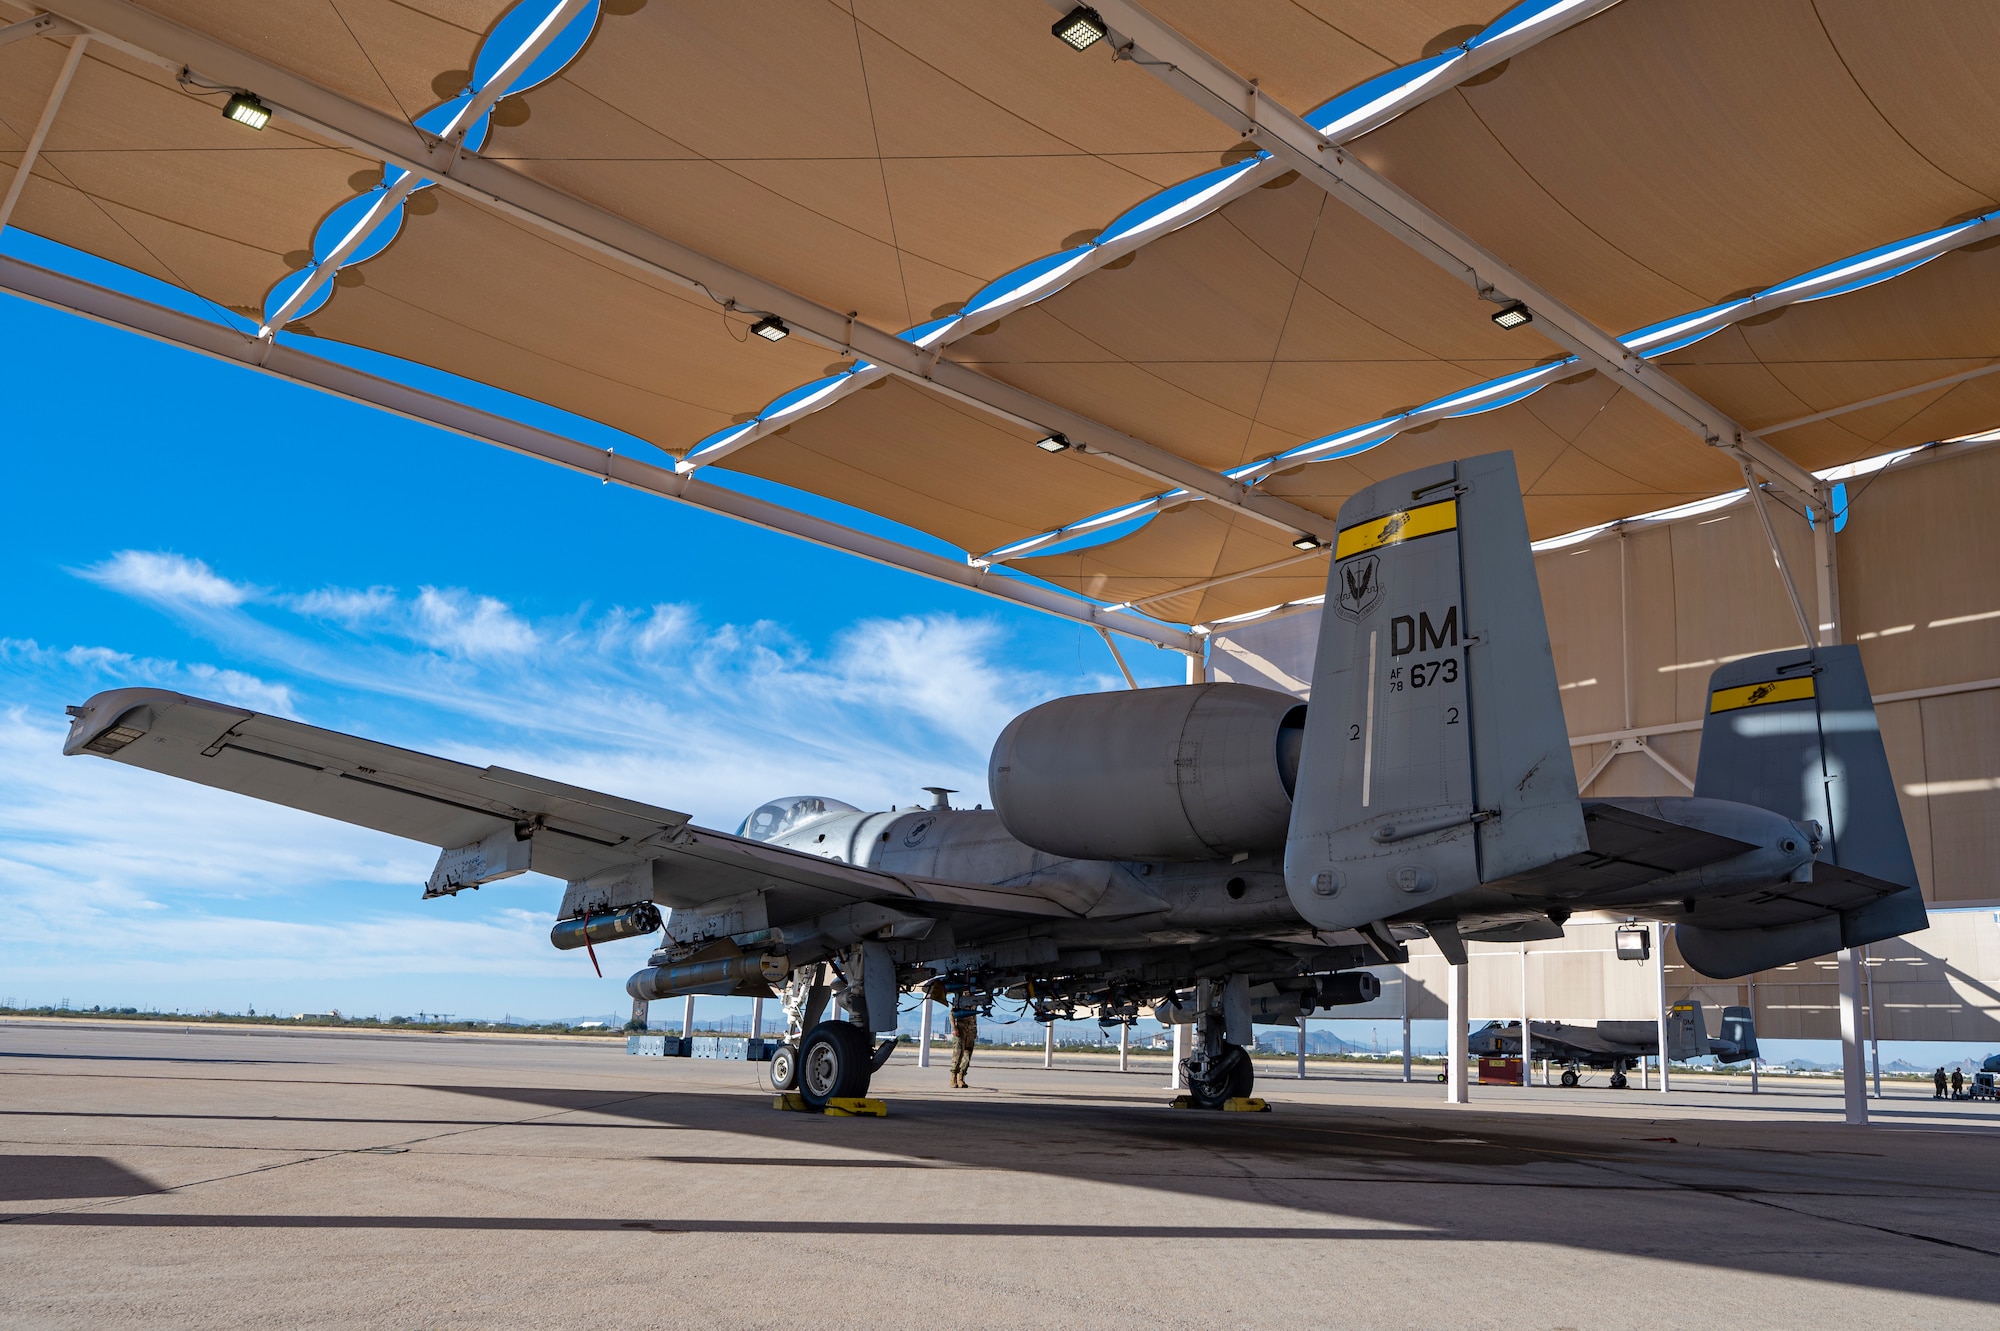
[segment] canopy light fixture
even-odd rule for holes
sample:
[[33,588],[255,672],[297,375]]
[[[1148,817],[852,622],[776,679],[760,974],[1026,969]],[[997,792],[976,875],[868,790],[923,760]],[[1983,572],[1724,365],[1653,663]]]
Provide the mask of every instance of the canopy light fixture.
[[1037,441],[1035,446],[1043,451],[1053,454],[1068,450],[1073,445],[1062,433],[1058,432],[1049,435]]
[[1621,927],[1614,934],[1616,959],[1640,962],[1648,961],[1650,955],[1650,931],[1646,926],[1634,924]]
[[1301,535],[1292,542],[1293,546],[1302,551],[1313,551],[1321,548],[1321,542],[1315,537],[1311,535]]
[[1051,33],[1079,52],[1087,49],[1107,35],[1107,28],[1101,16],[1093,9],[1086,6],[1078,6],[1052,26]]
[[773,343],[784,340],[790,333],[789,327],[775,315],[767,315],[752,325],[750,331],[757,336]]
[[1532,322],[1532,314],[1523,303],[1517,301],[1507,305],[1491,317],[1492,321],[1502,329],[1511,329]]
[[254,130],[262,130],[271,119],[271,111],[254,95],[246,92],[233,94],[224,107],[225,116]]

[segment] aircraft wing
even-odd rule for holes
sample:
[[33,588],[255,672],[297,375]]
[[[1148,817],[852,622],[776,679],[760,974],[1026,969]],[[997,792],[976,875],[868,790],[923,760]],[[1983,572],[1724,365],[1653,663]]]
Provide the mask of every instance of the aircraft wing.
[[1089,908],[1056,895],[892,874],[692,826],[684,813],[499,767],[478,767],[166,690],[132,687],[99,693],[73,712],[65,754],[90,754],[441,847],[440,875],[457,852],[486,865],[458,883],[433,878],[434,893],[531,870],[573,882],[654,860],[658,899],[676,907],[693,907],[765,889],[777,889],[800,911],[863,901],[901,901],[929,914],[957,911],[1074,918]]

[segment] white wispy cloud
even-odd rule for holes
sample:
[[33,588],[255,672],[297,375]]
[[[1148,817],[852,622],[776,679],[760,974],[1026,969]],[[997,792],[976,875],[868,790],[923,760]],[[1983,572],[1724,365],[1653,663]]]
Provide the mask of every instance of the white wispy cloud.
[[168,661],[91,643],[63,647],[0,639],[0,931],[14,954],[0,983],[56,994],[110,973],[174,993],[225,980],[262,984],[313,977],[378,994],[421,974],[520,979],[617,1005],[622,971],[598,982],[545,941],[560,886],[533,874],[440,903],[417,900],[436,849],[92,758],[61,758],[62,706],[101,688],[151,683],[479,764],[495,763],[687,811],[701,824],[733,828],[747,809],[782,793],[824,793],[875,809],[918,800],[922,785],[948,785],[983,800],[987,747],[1011,715],[1057,690],[1055,683],[1003,666],[1008,644],[997,622],[942,614],[861,620],[817,652],[772,622],[716,623],[676,603],[535,617],[475,588],[266,589],[180,555],[123,551],[78,575],[159,608],[211,643],[219,664]]
[[217,576],[206,563],[173,553],[123,550],[103,561],[78,571],[80,576],[118,592],[157,603],[212,608],[236,607],[251,599],[258,589]]
[[502,601],[489,596],[476,596],[462,590],[423,587],[414,604],[414,617],[422,641],[435,648],[471,656],[513,656],[532,651],[540,641],[534,630]]

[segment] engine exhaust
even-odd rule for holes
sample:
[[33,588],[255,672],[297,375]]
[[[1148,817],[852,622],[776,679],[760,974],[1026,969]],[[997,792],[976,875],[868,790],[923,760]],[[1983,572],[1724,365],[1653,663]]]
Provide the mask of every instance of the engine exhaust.
[[550,941],[557,949],[570,950],[651,933],[660,929],[662,922],[658,908],[648,901],[619,911],[560,921],[551,930]]
[[774,985],[782,981],[789,970],[789,961],[783,956],[745,954],[721,959],[647,968],[636,972],[627,982],[627,992],[632,998],[650,1001],[679,996],[711,987],[751,981]]

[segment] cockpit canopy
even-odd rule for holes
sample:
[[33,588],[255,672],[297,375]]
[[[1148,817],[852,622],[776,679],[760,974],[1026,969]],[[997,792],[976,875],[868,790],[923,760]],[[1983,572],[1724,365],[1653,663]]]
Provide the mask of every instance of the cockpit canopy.
[[761,841],[772,841],[819,820],[836,814],[862,812],[854,806],[831,797],[805,795],[781,797],[761,805],[750,814],[737,829],[738,835]]

